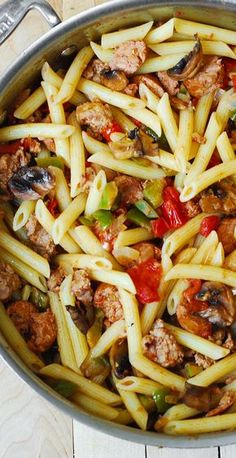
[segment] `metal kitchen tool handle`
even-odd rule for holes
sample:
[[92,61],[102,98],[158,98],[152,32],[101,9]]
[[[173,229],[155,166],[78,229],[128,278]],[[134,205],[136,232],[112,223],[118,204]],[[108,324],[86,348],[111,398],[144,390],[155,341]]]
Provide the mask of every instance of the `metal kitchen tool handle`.
[[4,42],[22,20],[29,10],[34,9],[38,10],[44,17],[50,26],[53,27],[59,24],[62,21],[54,10],[49,4],[46,0],[8,0],[0,5],[0,45]]

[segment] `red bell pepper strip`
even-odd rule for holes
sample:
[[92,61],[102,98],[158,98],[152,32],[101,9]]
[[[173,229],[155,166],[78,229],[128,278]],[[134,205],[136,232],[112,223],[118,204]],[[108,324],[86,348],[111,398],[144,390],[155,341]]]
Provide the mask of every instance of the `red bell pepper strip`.
[[14,154],[19,148],[22,144],[20,140],[18,140],[16,141],[11,143],[5,144],[0,144],[0,154]]
[[216,215],[212,215],[204,218],[201,223],[199,232],[202,236],[207,237],[210,233],[211,231],[216,229],[218,226],[220,222],[220,218]]
[[173,229],[180,227],[185,224],[188,220],[187,213],[184,206],[180,201],[179,196],[179,192],[172,186],[167,186],[163,192],[163,196],[164,202],[161,207],[164,219],[166,220],[172,230]]
[[137,297],[140,303],[144,304],[152,302],[159,300],[158,290],[162,273],[162,269],[158,261],[153,258],[149,258],[149,259],[128,269],[127,272],[132,279],[136,288],[137,293]]
[[115,121],[113,121],[113,122],[101,131],[102,135],[105,139],[107,142],[111,141],[111,134],[116,133],[123,132],[123,131],[120,125]]
[[213,167],[222,163],[222,161],[218,152],[216,151],[214,151],[208,164],[207,169],[207,170]]
[[51,199],[48,203],[47,206],[47,207],[50,212],[53,216],[53,217],[57,217],[59,213],[58,202],[56,198]]
[[231,77],[233,84],[234,92],[236,92],[236,74],[232,75]]
[[152,231],[155,237],[160,238],[162,238],[170,229],[170,227],[166,220],[162,217],[159,218],[151,221],[151,225]]

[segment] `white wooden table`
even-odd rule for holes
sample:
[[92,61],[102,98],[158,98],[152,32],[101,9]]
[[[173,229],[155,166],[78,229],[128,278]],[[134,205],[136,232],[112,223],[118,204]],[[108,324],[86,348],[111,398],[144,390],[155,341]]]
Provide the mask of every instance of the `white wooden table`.
[[[126,442],[98,432],[72,420],[35,393],[31,388],[24,383],[8,368],[0,358],[0,458],[125,458],[226,458],[236,458],[236,445],[218,448],[189,450],[162,449]],[[6,67],[28,45],[49,29],[42,18],[36,12],[31,12],[25,19],[23,24],[16,30],[7,43],[3,44],[0,49],[0,73],[4,71]],[[72,15],[85,9],[104,2],[104,0],[51,0],[50,2],[61,16],[65,19]]]

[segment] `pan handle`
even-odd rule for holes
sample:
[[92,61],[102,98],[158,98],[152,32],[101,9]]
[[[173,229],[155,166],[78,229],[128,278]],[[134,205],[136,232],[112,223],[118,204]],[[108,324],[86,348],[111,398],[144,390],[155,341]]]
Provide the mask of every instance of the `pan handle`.
[[8,0],[0,5],[0,45],[4,42],[22,20],[29,10],[33,9],[37,9],[45,18],[50,26],[53,27],[59,24],[61,20],[54,10],[49,4],[46,0]]

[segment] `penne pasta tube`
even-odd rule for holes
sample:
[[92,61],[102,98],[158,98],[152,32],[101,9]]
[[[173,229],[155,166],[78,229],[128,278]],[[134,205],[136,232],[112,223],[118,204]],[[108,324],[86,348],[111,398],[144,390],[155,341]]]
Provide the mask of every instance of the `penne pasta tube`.
[[55,196],[58,202],[59,210],[62,212],[69,206],[72,201],[70,194],[69,188],[63,172],[62,170],[56,167],[50,166],[49,170],[51,170],[56,179],[55,194]]
[[217,139],[216,144],[219,154],[223,162],[227,162],[235,159],[235,153],[233,149],[229,139],[226,131],[224,131]]
[[73,200],[69,205],[55,220],[52,230],[52,236],[55,244],[58,244],[69,229],[79,216],[84,210],[85,208],[87,197],[85,193],[81,193],[76,197]]
[[134,393],[144,394],[148,396],[152,396],[155,391],[158,390],[163,387],[163,385],[143,377],[128,376],[117,382],[117,388],[125,391],[136,392]]
[[150,231],[144,228],[137,228],[133,229],[129,229],[124,231],[120,231],[114,244],[114,249],[117,249],[121,247],[126,246],[133,245],[140,242],[150,240],[154,237],[153,236]]
[[119,287],[119,286],[130,292],[134,294],[136,294],[136,289],[134,284],[131,278],[126,272],[122,272],[113,270],[109,271],[100,269],[101,270],[91,270],[89,271],[89,275],[92,280],[100,281],[101,282],[106,281],[106,283]]
[[120,300],[123,308],[128,342],[129,359],[132,359],[133,355],[138,354],[142,354],[142,348],[141,344],[142,338],[141,327],[139,315],[138,304],[136,297],[125,290],[121,286],[118,288]]
[[116,423],[124,425],[129,425],[127,424],[133,423],[133,419],[127,410],[119,410],[118,418],[117,416],[114,422]]
[[95,256],[100,256],[105,258],[109,260],[115,270],[122,270],[122,269],[120,265],[112,255],[103,248],[100,242],[90,228],[86,226],[80,225],[75,228],[75,232],[80,246],[84,253]]
[[165,328],[169,329],[179,343],[184,346],[200,353],[212,359],[217,360],[223,358],[230,353],[228,349],[215,344],[212,342],[197,335],[194,335],[186,331],[181,328],[165,323]]
[[4,305],[0,301],[0,313],[1,317],[0,322],[0,328],[1,332],[10,346],[20,358],[33,372],[37,372],[44,367],[43,361],[33,352],[28,347],[26,342],[18,331],[13,322],[10,318],[6,312]]
[[[132,122],[130,118],[129,118],[120,110],[116,107],[112,106],[111,109],[114,119],[118,122],[124,131],[125,132],[129,134],[130,132],[131,131],[136,128],[136,125]],[[97,151],[92,151],[95,152]],[[107,146],[106,144],[105,146]]]
[[216,362],[216,363],[204,370],[200,373],[192,378],[188,379],[188,383],[199,386],[208,386],[236,369],[236,353],[229,355],[221,360]]
[[143,101],[139,99],[122,93],[117,91],[112,91],[112,90],[92,81],[86,79],[82,77],[77,87],[80,91],[90,98],[91,94],[95,97],[98,98],[104,102],[118,107],[122,109],[141,109],[145,107],[145,105]]
[[185,202],[193,198],[203,190],[215,183],[229,176],[236,174],[236,159],[231,160],[213,167],[198,175],[192,178],[191,182],[188,181],[181,192],[180,197],[181,202]]
[[205,24],[187,20],[176,18],[174,20],[174,26],[176,31],[183,34],[193,36],[198,33],[199,38],[202,38],[208,40],[218,40],[232,45],[236,45],[236,32],[227,29]]
[[48,294],[49,298],[51,311],[54,315],[56,321],[57,329],[57,339],[60,357],[62,364],[67,367],[71,369],[75,372],[81,373],[81,372],[77,363],[76,358],[72,344],[65,314],[64,314],[62,306],[57,294],[50,292]]
[[224,257],[225,259],[224,250],[222,243],[220,241],[217,246],[214,253],[213,252],[211,257],[210,264],[210,265],[222,267],[224,263]]
[[[182,41],[170,42],[149,45],[150,48],[159,55],[167,55],[175,53],[173,52],[180,53],[188,53],[192,51],[195,43],[195,41],[191,40],[186,40]],[[236,60],[236,56],[231,48],[225,43],[221,41],[213,41],[201,40],[202,49],[204,55],[213,55],[229,57]]]
[[139,94],[141,99],[144,100],[145,103],[147,107],[148,108],[155,113],[156,113],[156,109],[160,99],[157,95],[148,88],[145,84],[141,82],[139,85]]
[[14,271],[22,278],[32,285],[39,289],[40,291],[45,292],[47,291],[47,285],[45,277],[35,270],[7,251],[2,248],[0,248],[0,256],[1,260],[6,262],[10,264]]
[[138,397],[135,393],[130,392],[117,388],[117,389],[126,408],[129,413],[133,419],[142,430],[147,430],[148,414],[144,407],[141,403]]
[[[53,224],[54,226],[55,221],[54,217],[53,217],[42,200],[38,200],[35,209],[35,215],[37,219],[43,228],[52,236]],[[80,248],[76,242],[72,239],[68,233],[61,238],[60,244],[65,251],[69,253],[78,253],[81,251]]]
[[78,386],[78,391],[99,401],[109,405],[118,405],[121,403],[121,399],[118,395],[103,387],[80,375],[69,369],[58,364],[51,364],[47,366],[40,370],[40,374],[47,377],[51,377],[55,379],[62,379],[70,381]]
[[124,113],[127,115],[136,119],[140,122],[146,126],[150,128],[159,136],[161,136],[161,127],[159,117],[154,113],[145,108],[137,110],[135,109],[123,109]]
[[177,146],[174,152],[175,159],[177,164],[179,164],[180,170],[183,174],[187,172],[187,165],[190,154],[192,142],[193,124],[193,110],[189,108],[183,109],[185,110],[180,110],[179,119],[179,128],[177,140]]
[[67,305],[74,306],[75,306],[75,297],[73,293],[72,292],[72,274],[70,274],[65,277],[60,286],[59,297],[62,305],[65,306],[69,306]]
[[166,40],[172,37],[174,32],[174,23],[175,19],[173,18],[163,24],[162,25],[155,28],[148,33],[145,39],[145,41],[148,45],[154,43],[158,43]]
[[170,103],[169,99],[169,95],[165,92],[164,94],[160,100],[157,107],[157,113],[159,117],[161,124],[162,127],[168,142],[173,152],[175,151],[177,147],[178,135],[178,130],[177,126]]
[[112,263],[106,258],[105,257],[86,254],[58,254],[54,259],[55,264],[58,265],[62,265],[68,263],[72,268],[99,270],[99,269],[106,270],[112,270]]
[[71,136],[69,140],[70,142],[70,156],[71,178],[71,198],[76,197],[80,190],[81,181],[85,175],[85,154],[81,128],[77,121],[75,111],[68,117],[68,122],[76,128],[75,132]]
[[114,50],[112,49],[107,48],[107,49],[100,45],[92,41],[91,40],[90,45],[94,53],[102,62],[109,63],[111,59],[112,59],[114,54]]
[[97,140],[90,136],[84,131],[82,133],[82,137],[84,145],[86,149],[90,154],[101,153],[109,153],[109,155],[111,151],[108,145]]
[[161,71],[165,71],[176,65],[184,56],[184,52],[179,54],[174,54],[162,56],[154,57],[147,58],[145,62],[139,69],[136,74],[156,73],[155,72]]
[[235,288],[236,286],[236,273],[221,267],[210,266],[206,265],[188,264],[177,264],[166,274],[165,280],[167,281],[171,279],[182,278],[190,278],[195,279],[193,278],[212,281],[218,281]]
[[107,183],[106,176],[104,170],[100,170],[93,181],[91,186],[89,190],[89,192],[86,203],[85,210],[85,215],[91,215],[99,209],[99,207],[103,192]]
[[183,435],[194,434],[198,434],[210,432],[214,432],[226,430],[233,430],[236,426],[236,413],[230,413],[209,417],[193,419],[189,419],[180,421],[172,421],[168,422],[163,431],[167,434],[176,435],[185,434]]
[[107,420],[111,420],[112,421],[116,420],[119,414],[119,411],[113,407],[112,407],[92,398],[92,397],[86,395],[78,392],[73,395],[70,399],[72,401],[83,409],[89,413],[93,415],[98,416]]
[[[43,80],[46,81],[54,86],[59,90],[61,86],[63,81],[63,78],[52,69],[47,62],[45,62],[42,67],[41,73],[42,75]],[[75,90],[70,100],[70,103],[74,104],[76,106],[87,101],[86,97],[83,94],[76,90]]]
[[213,112],[208,123],[204,136],[206,140],[206,142],[200,145],[196,156],[191,166],[188,174],[185,181],[185,185],[192,183],[193,179],[199,179],[199,175],[204,172],[209,162],[215,148],[217,139],[220,134],[221,130],[221,125],[218,121],[215,112]]
[[[163,253],[167,253],[171,257],[177,249],[183,248],[186,243],[199,232],[201,221],[208,215],[204,213],[201,213],[187,222],[185,225],[179,228],[173,233],[167,237],[165,241],[162,249]],[[189,276],[185,277],[189,279]]]
[[150,360],[146,357],[140,354],[137,354],[132,357],[131,363],[133,367],[142,373],[142,374],[159,383],[170,388],[170,389],[175,391],[182,392],[185,390],[185,380],[182,376],[175,374]]
[[32,268],[39,273],[49,279],[50,273],[50,267],[48,261],[40,255],[22,243],[18,241],[13,237],[3,231],[0,231],[0,247],[4,249],[17,258]]
[[50,138],[66,138],[70,136],[74,131],[74,127],[69,125],[64,124],[42,123],[27,123],[25,124],[19,124],[0,128],[0,142],[6,142],[23,138],[27,137]]
[[137,178],[148,179],[157,179],[165,176],[165,172],[156,166],[144,166],[133,161],[128,159],[119,160],[113,157],[112,153],[108,152],[104,153],[99,152],[94,154],[88,158],[88,162],[95,163],[111,169],[115,171],[129,175]]
[[150,22],[134,27],[113,32],[103,34],[101,38],[101,44],[105,49],[110,48],[115,48],[121,44],[122,43],[129,40],[143,40],[147,34],[150,30],[153,24],[153,21],[150,21]]
[[108,352],[108,351],[117,340],[125,335],[125,322],[124,320],[120,320],[111,324],[101,336],[93,348],[91,349],[89,357],[91,358],[95,358],[99,357]]
[[16,231],[22,228],[27,222],[31,215],[34,211],[36,203],[36,201],[23,201],[20,205],[14,216],[13,223],[13,230]]
[[192,408],[184,404],[178,404],[171,407],[166,411],[162,417],[157,420],[154,426],[154,429],[158,431],[164,427],[169,421],[183,420],[197,415],[200,413],[197,409]]
[[[55,103],[55,99],[58,93],[58,91],[56,87],[47,82],[42,82],[41,84],[45,93],[47,100],[51,121],[56,124],[66,124],[66,119],[63,104],[61,103]],[[64,139],[60,139],[55,138],[55,144],[56,156],[62,156],[68,166],[70,163],[70,157],[69,140],[68,138]]]
[[[172,171],[176,172],[180,172],[180,165],[178,164],[177,163],[175,158],[173,154],[160,149],[158,153],[158,156],[143,156],[145,157],[152,162],[160,166],[171,170]],[[189,164],[187,164],[187,169],[189,166]]]
[[[193,133],[197,133],[201,136],[203,137],[211,108],[213,101],[215,92],[211,92],[207,94],[206,94],[199,98],[194,115],[194,120]],[[189,159],[193,159],[196,155],[200,146],[200,144],[193,141]]]
[[216,116],[218,121],[221,125],[221,131],[225,130],[229,117],[231,113],[234,108],[235,99],[235,95],[233,91],[233,87],[229,90],[222,93],[224,94],[220,97],[216,111]]
[[235,271],[236,271],[236,250],[234,250],[226,257],[224,263],[224,267],[230,270]]
[[55,100],[56,103],[64,103],[68,101],[72,96],[79,82],[81,76],[83,72],[94,55],[93,51],[90,46],[81,49],[76,56],[67,71]]
[[14,112],[14,117],[22,120],[26,119],[32,115],[42,104],[46,102],[46,97],[42,87],[38,87],[33,93],[29,95],[29,96]]

